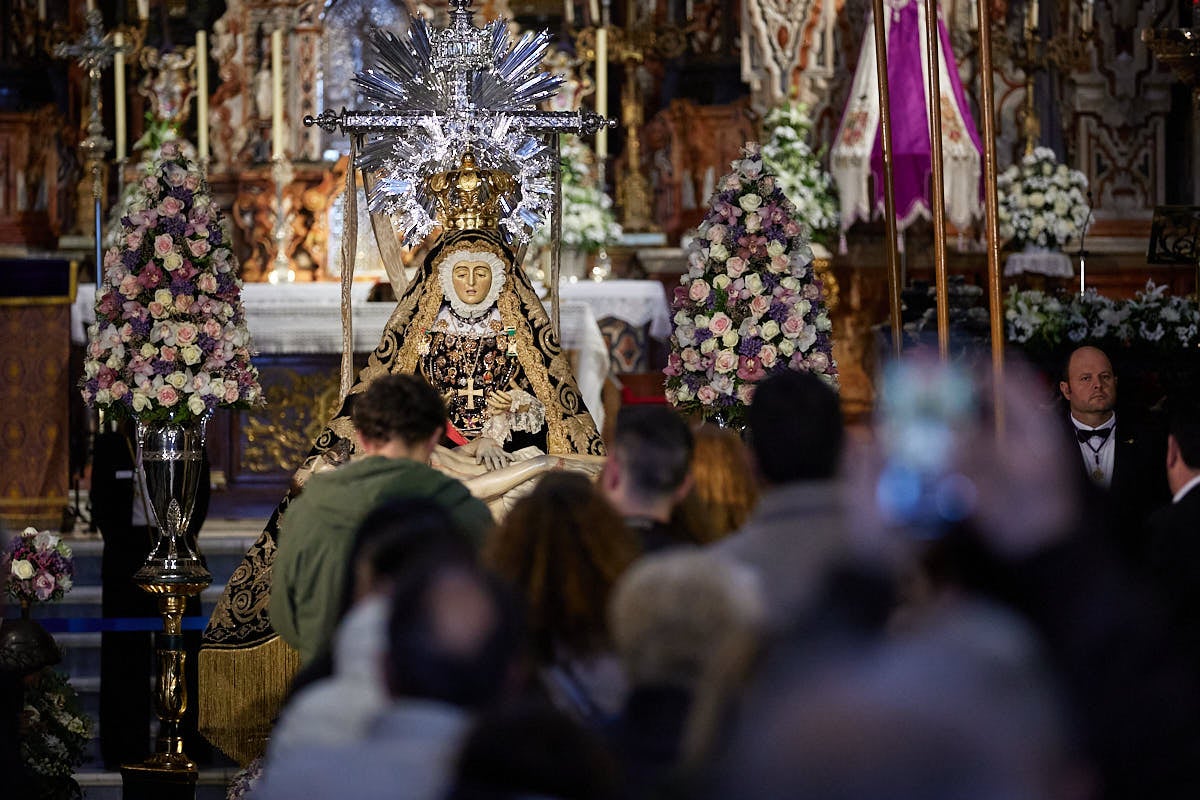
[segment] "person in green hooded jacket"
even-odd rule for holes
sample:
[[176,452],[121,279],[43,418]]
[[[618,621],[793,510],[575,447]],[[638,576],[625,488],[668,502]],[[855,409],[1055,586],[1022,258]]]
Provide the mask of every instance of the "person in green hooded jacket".
[[479,546],[494,522],[487,506],[472,495],[463,483],[429,466],[427,462],[446,429],[446,407],[441,397],[423,378],[405,373],[378,377],[353,399],[352,419],[357,439],[356,457],[339,468],[315,473],[283,515],[272,572],[268,611],[271,624],[284,641],[299,652],[303,667],[324,649],[336,627],[339,602],[343,594],[348,558],[358,526],[374,508],[397,499],[427,498],[444,507],[458,527]]

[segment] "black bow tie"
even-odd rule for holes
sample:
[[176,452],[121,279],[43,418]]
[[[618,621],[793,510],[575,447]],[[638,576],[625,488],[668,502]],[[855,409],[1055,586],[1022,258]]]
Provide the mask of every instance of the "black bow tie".
[[1113,425],[1105,428],[1092,430],[1086,429],[1076,429],[1077,438],[1080,443],[1087,443],[1094,438],[1099,438],[1102,444],[1108,437],[1113,429]]

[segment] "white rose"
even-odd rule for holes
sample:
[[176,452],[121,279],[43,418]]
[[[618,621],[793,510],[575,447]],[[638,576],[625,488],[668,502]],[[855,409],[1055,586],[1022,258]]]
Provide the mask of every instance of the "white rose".
[[771,240],[767,246],[767,252],[768,256],[773,258],[783,253],[785,249],[783,243],[777,240]]
[[154,302],[160,303],[164,306],[170,306],[173,300],[173,296],[170,290],[166,289],[159,289],[155,291],[154,298]]
[[166,376],[165,382],[178,390],[182,390],[184,386],[188,383],[188,378],[183,372],[177,371]]
[[777,346],[779,354],[785,357],[791,356],[795,350],[795,345],[793,341],[789,339],[781,340]]
[[132,405],[135,412],[143,411],[151,407],[151,400],[144,391],[139,390],[135,390],[132,395]]
[[728,258],[730,254],[728,249],[722,243],[714,243],[710,249],[709,256],[712,259],[719,262],[725,262]]
[[761,326],[761,337],[766,341],[770,341],[778,336],[780,332],[779,324],[774,320],[769,320]]
[[745,277],[745,287],[752,295],[758,295],[762,293],[764,288],[761,277],[758,273],[751,273]]
[[712,282],[714,287],[723,290],[728,287],[732,280],[727,274],[722,273],[713,278]]
[[164,268],[168,271],[173,271],[179,269],[183,264],[183,257],[178,253],[173,251],[162,256],[162,263]]
[[33,565],[30,561],[23,559],[16,559],[11,562],[11,572],[17,579],[24,580],[31,579],[35,573],[35,569]]
[[730,330],[721,337],[722,344],[727,348],[731,348],[736,346],[740,340],[739,333],[735,330]]
[[700,352],[703,354],[709,354],[716,350],[719,342],[716,338],[710,338],[701,343],[700,348]]
[[193,394],[189,396],[187,403],[188,409],[194,414],[198,416],[204,414],[206,407],[203,398],[197,394]]
[[202,356],[202,352],[199,346],[192,344],[181,346],[179,352],[185,364],[190,365],[197,365],[201,360]]
[[759,195],[751,193],[743,196],[739,198],[738,203],[741,208],[747,212],[757,210],[762,204],[762,199]]

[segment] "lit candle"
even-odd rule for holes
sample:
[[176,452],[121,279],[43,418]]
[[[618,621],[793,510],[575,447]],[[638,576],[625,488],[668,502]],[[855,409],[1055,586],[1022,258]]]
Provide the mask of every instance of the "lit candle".
[[126,100],[124,39],[123,34],[119,31],[114,33],[113,42],[115,50],[113,58],[114,84],[115,153],[115,160],[119,163],[125,159],[127,146],[126,131]]
[[1028,12],[1028,27],[1033,30],[1038,28],[1039,12],[1039,7],[1038,0],[1030,0]]
[[37,0],[37,19],[40,21],[44,21],[46,18],[46,0]]
[[283,157],[285,148],[283,118],[283,30],[277,29],[271,33],[272,113],[272,158]]
[[196,53],[197,85],[197,147],[199,159],[202,165],[207,161],[209,154],[208,86],[207,63],[207,32],[202,30],[197,32],[195,49]]
[[[597,114],[603,118],[607,116],[607,98],[608,66],[607,43],[607,28],[601,27],[596,29],[596,87],[595,110]],[[607,127],[601,127],[596,133],[596,155],[602,162],[607,156]]]

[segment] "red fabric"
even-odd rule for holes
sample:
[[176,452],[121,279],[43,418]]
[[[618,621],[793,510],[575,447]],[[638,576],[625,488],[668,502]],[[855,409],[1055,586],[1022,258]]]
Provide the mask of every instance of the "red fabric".
[[651,404],[666,405],[667,401],[663,394],[649,395],[635,395],[628,386],[622,386],[621,391],[622,404],[631,405],[646,405]]
[[459,446],[468,444],[467,438],[460,432],[456,428],[451,421],[447,420],[445,433],[446,437]]

